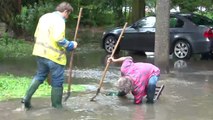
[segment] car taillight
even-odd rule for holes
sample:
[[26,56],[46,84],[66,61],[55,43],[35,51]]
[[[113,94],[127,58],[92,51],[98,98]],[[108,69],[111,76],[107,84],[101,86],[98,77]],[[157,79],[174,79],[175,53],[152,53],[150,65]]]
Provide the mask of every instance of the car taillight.
[[213,28],[210,29],[204,32],[204,37],[209,38],[213,38]]

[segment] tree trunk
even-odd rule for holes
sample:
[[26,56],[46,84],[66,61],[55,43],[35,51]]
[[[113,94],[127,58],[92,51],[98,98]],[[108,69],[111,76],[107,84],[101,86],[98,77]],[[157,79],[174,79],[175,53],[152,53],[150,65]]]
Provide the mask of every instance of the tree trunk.
[[157,0],[156,17],[156,25],[155,42],[155,65],[159,67],[160,68],[162,73],[169,73],[169,46],[170,40],[169,33],[169,23],[170,5],[170,0]]
[[132,9],[132,22],[131,20],[132,23],[140,19],[145,16],[145,0],[133,0]]
[[116,0],[115,4],[116,4],[113,8],[114,13],[115,11],[115,18],[117,21],[116,22],[116,26],[119,26],[123,24],[124,23],[124,19],[125,19],[123,15],[122,9],[123,7],[123,0]]

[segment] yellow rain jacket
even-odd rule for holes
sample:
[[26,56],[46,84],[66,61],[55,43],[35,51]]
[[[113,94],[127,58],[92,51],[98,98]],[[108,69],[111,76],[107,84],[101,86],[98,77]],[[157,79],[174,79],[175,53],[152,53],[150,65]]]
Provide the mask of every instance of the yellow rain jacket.
[[45,58],[46,58],[55,62],[62,65],[66,65],[66,53],[65,55],[66,49],[63,47],[58,45],[58,43],[59,41],[64,39],[65,37],[65,21],[59,12],[51,12],[53,13],[48,13],[44,15],[40,18],[34,35],[35,37],[35,43],[32,55],[39,56]]

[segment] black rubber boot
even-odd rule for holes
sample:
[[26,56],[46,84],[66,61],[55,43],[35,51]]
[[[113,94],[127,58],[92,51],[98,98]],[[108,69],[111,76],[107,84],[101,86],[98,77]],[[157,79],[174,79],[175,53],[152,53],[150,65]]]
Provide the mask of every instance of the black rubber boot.
[[63,87],[52,87],[51,93],[51,97],[52,107],[57,108],[62,108],[62,99],[63,91]]
[[154,99],[153,101],[155,94],[156,85],[148,85],[147,92],[147,103],[154,103]]
[[21,102],[23,103],[25,108],[28,109],[32,108],[31,107],[31,98],[32,96],[38,88],[41,83],[41,82],[37,80],[33,80],[25,95],[25,96],[22,100]]

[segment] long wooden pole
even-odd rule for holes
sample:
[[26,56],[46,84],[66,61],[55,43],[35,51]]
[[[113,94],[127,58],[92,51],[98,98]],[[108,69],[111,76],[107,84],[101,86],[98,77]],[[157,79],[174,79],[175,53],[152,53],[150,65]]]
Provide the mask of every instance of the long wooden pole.
[[[71,92],[72,75],[72,69],[73,63],[74,53],[74,49],[71,53],[70,61],[69,65],[68,74],[68,81],[67,79],[68,85],[67,96],[65,97],[64,101],[65,103],[70,96]],[[82,12],[82,8],[81,7],[79,12],[77,24],[74,37],[74,41],[76,41],[78,30],[80,22]]]
[[[109,66],[110,62],[108,62],[105,68],[101,79],[99,83],[99,88],[98,88],[95,96],[91,98],[90,102],[91,101],[94,101],[94,98],[98,95],[103,84],[103,81],[104,79]],[[119,37],[117,41],[115,46],[111,55],[111,57],[113,57],[116,50],[118,46],[118,44],[119,44],[122,37],[125,29],[127,25],[127,22],[126,22]]]

